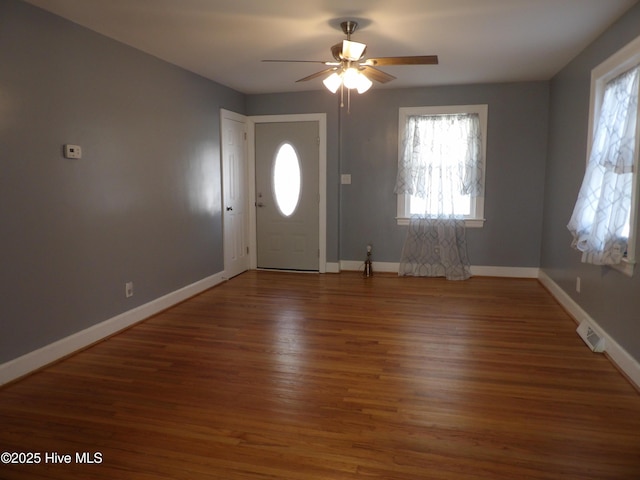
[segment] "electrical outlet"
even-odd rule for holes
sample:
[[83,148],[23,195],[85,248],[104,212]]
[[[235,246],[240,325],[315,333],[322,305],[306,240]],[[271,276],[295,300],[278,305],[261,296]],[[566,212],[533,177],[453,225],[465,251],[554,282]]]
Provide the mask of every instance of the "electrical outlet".
[[125,294],[126,298],[129,298],[133,296],[133,282],[128,282],[126,283],[125,284]]
[[581,277],[578,276],[576,279],[576,292],[579,293],[581,292]]

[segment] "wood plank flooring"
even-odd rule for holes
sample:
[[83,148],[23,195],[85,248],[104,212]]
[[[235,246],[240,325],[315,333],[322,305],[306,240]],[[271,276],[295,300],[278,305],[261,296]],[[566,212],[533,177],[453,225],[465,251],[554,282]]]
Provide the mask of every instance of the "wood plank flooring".
[[[0,466],[0,479],[125,479],[324,480],[328,479],[541,480],[640,479],[640,395],[602,355],[591,353],[576,334],[574,322],[536,280],[475,277],[465,282],[378,275],[365,280],[356,272],[320,275],[250,271],[55,365],[0,390],[0,451],[40,453],[40,464]],[[71,464],[53,464],[52,453],[72,455]],[[87,452],[93,464],[77,463],[76,452]]]

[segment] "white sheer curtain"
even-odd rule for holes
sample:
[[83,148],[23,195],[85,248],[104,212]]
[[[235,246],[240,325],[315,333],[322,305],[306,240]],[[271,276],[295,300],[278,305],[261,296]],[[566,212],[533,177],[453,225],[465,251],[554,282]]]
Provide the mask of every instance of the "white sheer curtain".
[[482,152],[479,114],[465,114],[410,116],[406,126],[402,158],[400,160],[395,192],[412,196],[412,211],[415,212],[415,205],[420,203],[422,211],[412,217],[401,257],[399,275],[428,276],[443,276],[457,281],[471,277],[466,247],[464,216],[469,214],[470,197],[483,194],[483,164],[480,157]]
[[458,219],[413,217],[411,219],[405,242],[403,247],[399,269],[399,276],[406,276],[445,277],[449,280],[465,280],[471,277],[469,262],[467,255],[465,228],[464,220]]
[[572,246],[582,252],[582,262],[600,265],[620,263],[626,251],[629,232],[636,127],[638,108],[638,84],[640,73],[640,65],[611,80],[606,86],[599,116],[596,123],[591,152],[583,181],[571,219],[567,226],[573,237]]
[[480,158],[482,151],[479,114],[463,114],[412,116],[408,118],[403,146],[403,153],[400,160],[395,192],[399,194],[408,194],[424,200],[424,216],[434,217],[453,216],[462,216],[468,213],[468,196],[478,196],[483,194],[483,163]]

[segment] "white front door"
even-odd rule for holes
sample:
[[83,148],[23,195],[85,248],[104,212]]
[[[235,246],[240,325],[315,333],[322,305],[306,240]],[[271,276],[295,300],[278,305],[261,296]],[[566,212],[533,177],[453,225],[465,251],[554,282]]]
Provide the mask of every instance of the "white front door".
[[257,268],[319,271],[319,215],[320,207],[319,184],[319,122],[315,121],[256,123],[255,128],[255,188],[257,255]]
[[221,145],[223,180],[223,223],[224,261],[225,277],[230,278],[243,272],[249,268],[248,234],[247,195],[247,178],[246,119],[241,115],[222,109],[221,114]]

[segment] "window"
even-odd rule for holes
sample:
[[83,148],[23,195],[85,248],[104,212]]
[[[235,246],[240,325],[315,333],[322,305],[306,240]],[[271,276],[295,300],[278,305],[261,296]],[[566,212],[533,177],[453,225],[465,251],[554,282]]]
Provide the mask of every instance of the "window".
[[573,236],[572,246],[582,252],[582,262],[600,265],[612,265],[631,276],[635,259],[635,240],[637,209],[637,182],[639,125],[638,118],[638,100],[640,89],[640,37],[597,67],[592,71],[587,163],[584,177],[572,216],[567,226]]
[[484,180],[488,105],[467,105],[461,106],[399,108],[399,165],[396,191],[398,195],[397,214],[398,224],[408,224],[410,216],[417,215],[431,217],[463,217],[467,226],[482,227],[484,220]]
[[273,190],[277,206],[280,212],[283,216],[288,217],[292,215],[298,205],[300,199],[301,185],[301,172],[299,159],[295,150],[292,145],[288,143],[284,143],[278,150],[274,160],[272,172]]

